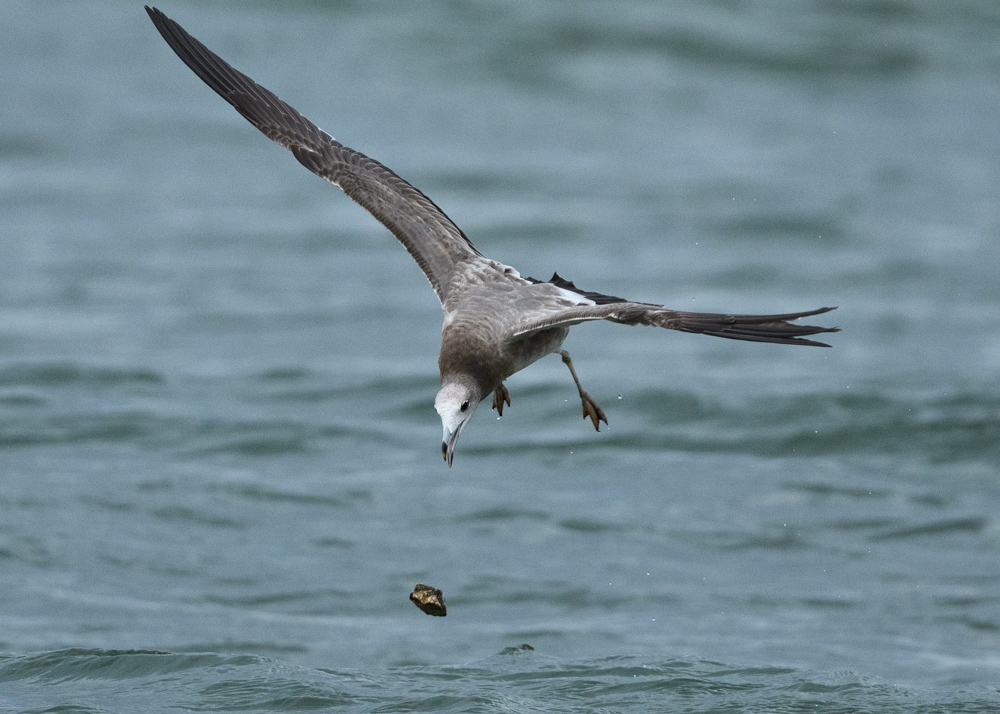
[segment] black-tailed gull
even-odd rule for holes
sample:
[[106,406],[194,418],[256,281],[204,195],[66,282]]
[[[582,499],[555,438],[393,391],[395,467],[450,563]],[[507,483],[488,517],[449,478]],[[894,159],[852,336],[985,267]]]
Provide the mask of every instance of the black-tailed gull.
[[485,257],[462,232],[429,198],[382,164],[343,145],[262,86],[229,65],[157,9],[145,7],[160,34],[188,67],[266,136],[291,151],[302,165],[340,188],[390,230],[418,263],[440,300],[444,315],[439,363],[442,384],[434,402],[443,424],[442,454],[450,467],[458,436],[471,419],[481,401],[493,394],[493,406],[500,414],[511,399],[502,381],[544,356],[557,352],[568,367],[579,391],[584,418],[590,418],[596,430],[607,418],[594,399],[581,387],[568,353],[560,348],[572,325],[600,319],[628,325],[648,325],[733,339],[784,344],[830,346],[802,336],[839,331],[835,328],[792,324],[792,320],[827,312],[835,308],[772,315],[728,315],[679,311],[580,289],[556,274],[547,282],[521,276],[514,268]]

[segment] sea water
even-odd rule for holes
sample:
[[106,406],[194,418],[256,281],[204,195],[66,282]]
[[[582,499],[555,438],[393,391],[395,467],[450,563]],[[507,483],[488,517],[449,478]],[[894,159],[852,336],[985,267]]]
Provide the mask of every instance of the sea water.
[[[513,403],[499,420],[485,403],[459,441],[452,470],[440,460],[440,422],[433,408],[441,310],[423,275],[385,228],[245,122],[175,57],[136,2],[7,0],[0,21],[0,708],[12,711],[346,711],[996,711],[1000,704],[1000,72],[1000,8],[993,1],[693,2],[167,3],[160,8],[214,50],[348,145],[379,159],[432,197],[487,255],[543,280],[556,271],[583,288],[688,310],[779,313],[839,305],[813,322],[842,328],[826,349],[755,344],[605,323],[575,326],[566,343],[582,381],[610,418],[599,434],[584,420],[568,370],[554,356],[507,380]],[[448,617],[427,618],[406,599],[416,582],[443,589]]]

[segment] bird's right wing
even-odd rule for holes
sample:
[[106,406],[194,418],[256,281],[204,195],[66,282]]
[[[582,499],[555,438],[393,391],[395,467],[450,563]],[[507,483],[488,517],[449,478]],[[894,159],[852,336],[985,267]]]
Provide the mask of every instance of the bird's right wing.
[[297,160],[313,172],[342,189],[348,196],[366,209],[394,234],[420,266],[442,303],[446,300],[450,276],[459,263],[484,258],[461,230],[424,194],[378,162],[341,144],[271,92],[232,67],[157,9],[146,6],[147,12],[161,35],[187,66],[252,124],[269,138],[291,151]]

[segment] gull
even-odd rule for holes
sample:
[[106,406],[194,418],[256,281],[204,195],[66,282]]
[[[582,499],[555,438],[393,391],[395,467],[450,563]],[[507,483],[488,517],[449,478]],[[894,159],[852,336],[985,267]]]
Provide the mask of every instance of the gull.
[[459,435],[471,420],[481,402],[493,394],[492,406],[500,415],[511,402],[504,380],[545,356],[558,353],[568,367],[581,399],[583,415],[598,431],[607,418],[600,406],[582,387],[568,352],[560,348],[572,325],[601,319],[624,325],[643,325],[746,341],[830,347],[824,343],[802,338],[813,334],[838,332],[838,328],[793,324],[797,319],[829,312],[833,307],[787,314],[747,315],[686,312],[581,289],[556,274],[544,281],[522,276],[514,268],[484,256],[461,230],[431,199],[379,162],[340,143],[277,96],[225,62],[158,9],[144,7],[165,41],[192,71],[267,137],[289,150],[302,165],[340,189],[374,216],[399,240],[421,268],[444,309],[441,345],[438,362],[442,384],[433,403],[443,425],[442,455],[450,468]]

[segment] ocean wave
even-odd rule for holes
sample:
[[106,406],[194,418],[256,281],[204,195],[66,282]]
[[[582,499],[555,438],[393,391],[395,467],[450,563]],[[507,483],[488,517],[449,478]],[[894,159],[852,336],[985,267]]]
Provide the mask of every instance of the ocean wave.
[[[155,370],[70,364],[11,365],[0,370],[0,448],[89,443],[120,443],[155,449],[178,449],[190,457],[230,456],[252,458],[319,453],[331,443],[352,448],[409,439],[412,426],[432,417],[427,380],[422,377],[383,379],[345,386],[304,370],[279,370],[246,376],[170,379]],[[544,419],[545,428],[510,432],[502,442],[467,445],[466,451],[484,454],[552,449],[554,444],[576,450],[606,449],[733,453],[769,456],[881,455],[922,459],[934,463],[979,462],[1000,465],[1000,395],[994,390],[963,389],[924,393],[872,383],[834,391],[759,396],[719,394],[690,389],[649,389],[632,394],[609,415],[615,424],[626,414],[632,421],[628,430],[611,428],[599,436],[560,428],[572,424],[568,418],[549,419],[558,412],[526,412],[523,418]],[[546,398],[557,391],[553,385],[538,385],[522,389],[524,398]],[[370,407],[368,423],[346,422],[337,415],[353,413],[361,403]]]
[[163,384],[166,378],[160,373],[152,370],[69,363],[44,363],[42,364],[13,364],[0,369],[0,388],[19,387],[62,387],[70,385],[111,388],[127,385],[156,385]]
[[271,711],[334,710],[344,712],[400,711],[453,712],[534,711],[586,712],[601,711],[641,712],[768,711],[824,713],[946,711],[955,714],[995,711],[1000,699],[995,691],[984,688],[923,690],[902,687],[848,672],[816,672],[785,666],[756,665],[748,666],[691,658],[652,660],[629,656],[580,661],[566,661],[542,655],[525,643],[482,660],[459,666],[405,666],[371,672],[311,669],[256,655],[198,653],[190,654],[137,650],[72,649],[0,658],[0,702],[5,708],[86,711]]
[[603,442],[624,448],[669,449],[685,451],[733,452],[772,456],[856,455],[867,454],[919,457],[936,462],[982,461],[993,464],[1000,463],[1000,395],[971,391],[931,396],[890,394],[878,387],[870,389],[770,397],[731,404],[688,391],[647,390],[630,401],[630,406],[646,418],[648,428],[636,435],[616,433]]

